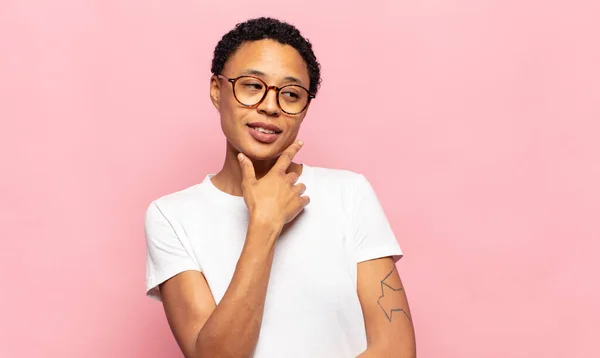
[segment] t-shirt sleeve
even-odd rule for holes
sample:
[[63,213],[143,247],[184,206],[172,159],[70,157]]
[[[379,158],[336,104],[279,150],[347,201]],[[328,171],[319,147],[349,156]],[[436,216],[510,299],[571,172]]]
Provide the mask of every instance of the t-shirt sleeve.
[[146,210],[145,217],[146,257],[146,295],[159,301],[161,300],[160,293],[158,286],[170,278],[182,272],[190,270],[201,271],[200,266],[191,256],[170,222],[164,214],[156,202],[154,200]]
[[356,198],[352,218],[354,229],[354,234],[356,241],[356,257],[357,263],[360,262],[383,257],[390,256],[397,262],[403,254],[374,190],[369,182],[364,175],[360,174],[358,179],[358,183],[356,189]]

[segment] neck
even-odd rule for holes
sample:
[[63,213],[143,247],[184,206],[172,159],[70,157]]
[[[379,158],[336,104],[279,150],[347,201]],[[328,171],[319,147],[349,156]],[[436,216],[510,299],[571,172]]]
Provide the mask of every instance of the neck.
[[[220,190],[231,195],[242,196],[243,194],[241,186],[242,178],[240,164],[237,158],[239,151],[236,149],[227,141],[227,145],[225,158],[222,169],[211,179],[213,185]],[[254,167],[256,178],[260,179],[266,175],[276,163],[278,158],[274,158],[267,160],[257,160],[251,159]],[[296,172],[299,176],[302,171],[302,165],[295,163],[291,163],[287,171],[288,172]]]

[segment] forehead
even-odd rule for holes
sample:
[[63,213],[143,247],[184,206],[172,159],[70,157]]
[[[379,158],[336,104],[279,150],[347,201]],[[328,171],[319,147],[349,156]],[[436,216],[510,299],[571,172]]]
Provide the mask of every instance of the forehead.
[[309,84],[309,79],[307,67],[304,60],[296,49],[289,45],[285,45],[270,39],[249,42],[242,44],[226,63],[224,67],[224,72],[231,76],[238,76],[243,72],[251,70],[264,73],[267,80],[280,81],[287,77],[294,77],[299,79],[307,88]]

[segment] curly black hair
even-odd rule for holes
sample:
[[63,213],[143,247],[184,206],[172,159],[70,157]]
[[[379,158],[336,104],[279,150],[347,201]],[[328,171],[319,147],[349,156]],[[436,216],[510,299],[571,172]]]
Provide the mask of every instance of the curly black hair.
[[315,96],[321,83],[320,71],[321,67],[313,51],[312,46],[308,39],[304,38],[298,29],[291,24],[267,17],[260,17],[237,24],[233,29],[223,36],[215,48],[211,68],[212,74],[221,74],[225,64],[243,43],[250,41],[255,41],[265,39],[270,39],[294,47],[300,54],[306,63],[310,81],[309,91]]

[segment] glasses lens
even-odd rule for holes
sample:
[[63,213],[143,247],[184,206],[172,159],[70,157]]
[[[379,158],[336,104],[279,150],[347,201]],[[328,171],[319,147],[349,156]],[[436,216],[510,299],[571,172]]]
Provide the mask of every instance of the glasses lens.
[[[266,86],[263,82],[256,78],[252,77],[242,76],[235,82],[234,93],[237,99],[242,105],[249,106],[253,106],[259,103],[265,94]],[[309,94],[307,90],[300,86],[296,85],[288,85],[281,88],[278,100],[282,110],[289,114],[299,114],[304,110],[309,100]]]
[[235,84],[234,90],[236,98],[244,105],[248,106],[252,106],[258,103],[262,98],[265,92],[266,87],[262,82],[257,79],[250,77],[240,77]]
[[282,110],[288,113],[293,114],[297,114],[303,111],[307,104],[309,99],[309,94],[307,90],[302,87],[295,85],[289,85],[283,87],[279,93],[279,102]]

